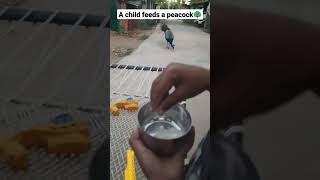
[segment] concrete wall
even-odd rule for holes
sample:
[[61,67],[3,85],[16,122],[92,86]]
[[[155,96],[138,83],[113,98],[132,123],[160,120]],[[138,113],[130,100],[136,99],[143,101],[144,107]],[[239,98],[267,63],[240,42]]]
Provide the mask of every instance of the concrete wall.
[[[128,25],[129,21],[127,20],[119,20],[120,22],[120,31],[123,32],[128,32],[129,28],[129,23]],[[123,3],[120,3],[120,9],[127,9],[127,4]]]

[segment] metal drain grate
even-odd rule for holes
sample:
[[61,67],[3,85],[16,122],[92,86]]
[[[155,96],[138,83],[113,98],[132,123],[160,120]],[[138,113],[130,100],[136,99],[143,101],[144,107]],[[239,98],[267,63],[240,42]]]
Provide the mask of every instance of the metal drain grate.
[[[0,92],[0,98],[2,106],[8,103],[25,104],[31,104],[60,107],[63,108],[67,107],[81,110],[85,109],[102,110],[105,104],[101,87],[105,82],[105,71],[107,55],[107,40],[110,21],[109,17],[84,14],[77,14],[61,12],[53,12],[23,9],[14,7],[0,7],[0,48],[4,50],[0,55],[0,76],[1,74],[0,83],[5,86]],[[83,77],[82,72],[93,72]],[[81,88],[76,89],[69,85],[81,86]],[[100,87],[100,97],[97,97],[97,91]]]
[[153,80],[162,72],[163,68],[159,67],[136,66],[130,65],[122,65],[114,64],[109,67],[111,67],[110,74],[110,93],[114,95],[133,96],[137,97],[138,98],[149,98],[150,96],[150,91]]
[[[111,104],[123,99],[125,99],[129,96],[139,101],[140,105],[144,103],[149,101],[150,94],[149,93],[153,80],[162,72],[163,68],[157,67],[136,66],[126,65],[122,65],[114,64],[110,66],[110,77],[111,81],[110,90],[110,100]],[[111,116],[110,127],[110,146],[111,150],[110,163],[110,180],[123,180],[123,175],[126,163],[126,152],[130,147],[128,141],[131,134],[132,130],[138,126],[137,121],[137,112],[132,112],[120,111],[120,116],[116,117]],[[141,180],[146,179],[143,174],[136,159],[136,167],[137,179]]]
[[0,164],[0,176],[5,179],[13,179],[11,180],[20,179],[47,179],[48,176],[52,179],[88,179],[88,170],[90,162],[95,152],[107,137],[108,135],[108,129],[103,122],[105,120],[105,116],[101,114],[80,112],[81,111],[72,111],[68,110],[64,111],[60,110],[44,108],[40,109],[33,109],[29,107],[18,107],[25,110],[15,114],[13,113],[9,116],[10,120],[10,124],[5,127],[1,125],[1,132],[8,134],[14,133],[21,129],[24,129],[40,123],[44,123],[57,114],[66,112],[74,114],[77,117],[81,117],[81,120],[87,121],[89,124],[90,139],[91,147],[89,152],[80,156],[62,156],[50,155],[40,150],[32,150],[30,155],[28,156],[31,162],[30,168],[25,172],[14,172],[3,164]]
[[85,14],[76,14],[57,11],[53,12],[12,7],[0,7],[0,82],[1,86],[0,93],[0,133],[9,135],[38,123],[46,122],[53,116],[65,112],[73,114],[85,121],[89,122],[90,139],[91,145],[90,152],[78,157],[61,157],[50,155],[40,151],[32,151],[30,156],[31,166],[28,171],[15,173],[0,163],[0,179],[49,179],[84,179],[88,179],[88,170],[90,161],[95,151],[109,134],[109,125],[105,122],[106,118],[105,111],[107,95],[105,91],[106,82],[107,46],[109,22],[110,18],[108,17]]
[[[35,23],[42,23],[48,20],[51,15],[54,15],[54,18],[49,21],[48,23],[63,25],[72,25],[76,23],[76,21],[84,14],[69,13],[65,12],[61,12],[55,11],[57,12],[44,11],[32,9],[28,9],[15,7],[1,7],[0,5],[0,20],[15,21],[23,22],[21,21],[23,21]],[[90,27],[98,27],[102,24],[103,20],[108,17],[103,16],[86,14],[84,19],[83,19],[79,25],[81,26]],[[109,28],[110,26],[110,18],[108,18],[108,20],[107,24],[104,24],[103,28]],[[10,29],[13,30],[13,26],[11,26]]]

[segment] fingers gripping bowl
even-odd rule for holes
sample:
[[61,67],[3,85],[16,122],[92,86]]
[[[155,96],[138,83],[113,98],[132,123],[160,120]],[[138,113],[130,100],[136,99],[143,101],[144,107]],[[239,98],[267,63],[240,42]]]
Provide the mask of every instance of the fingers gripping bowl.
[[182,146],[186,143],[187,135],[191,132],[192,126],[191,116],[184,106],[179,104],[175,105],[167,111],[161,115],[155,112],[152,112],[150,103],[147,103],[140,107],[138,114],[139,128],[139,132],[142,140],[146,147],[153,151],[155,153],[162,156],[169,156],[175,153],[180,150]]

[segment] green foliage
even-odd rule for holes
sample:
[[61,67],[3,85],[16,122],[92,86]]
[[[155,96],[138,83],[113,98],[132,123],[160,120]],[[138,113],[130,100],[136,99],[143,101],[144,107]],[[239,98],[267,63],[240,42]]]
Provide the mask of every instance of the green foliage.
[[182,8],[180,2],[172,2],[170,5],[170,9],[181,9]]
[[167,3],[167,0],[157,0],[155,1],[157,5],[158,3],[160,5],[162,3]]
[[165,3],[161,3],[160,5],[160,9],[168,9],[168,3],[166,1]]
[[168,1],[166,0],[156,0],[155,2],[158,4],[163,3]]
[[155,2],[160,8],[161,9],[167,9],[168,7],[168,0],[156,0]]
[[191,4],[198,3],[200,3],[204,1],[202,0],[191,0]]
[[[169,5],[169,1],[167,0],[157,0],[155,1],[160,7],[160,9],[168,9],[168,7],[171,9],[181,9],[183,4],[185,4],[185,0],[177,0],[177,2],[175,2],[171,1]],[[199,0],[201,1],[203,0]]]

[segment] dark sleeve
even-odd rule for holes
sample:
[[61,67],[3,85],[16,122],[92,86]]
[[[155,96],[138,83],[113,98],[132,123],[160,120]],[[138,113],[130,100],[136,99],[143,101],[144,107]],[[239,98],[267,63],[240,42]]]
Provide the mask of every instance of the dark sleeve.
[[319,87],[315,87],[313,90],[320,98],[320,80],[319,82]]
[[241,144],[237,142],[233,142],[233,141],[225,137],[221,136],[215,136],[212,141],[212,151],[211,149],[212,157],[212,167],[210,171],[212,174],[209,178],[213,180],[217,179],[224,180],[259,180],[260,178],[257,170],[255,166],[247,154],[243,150]]

